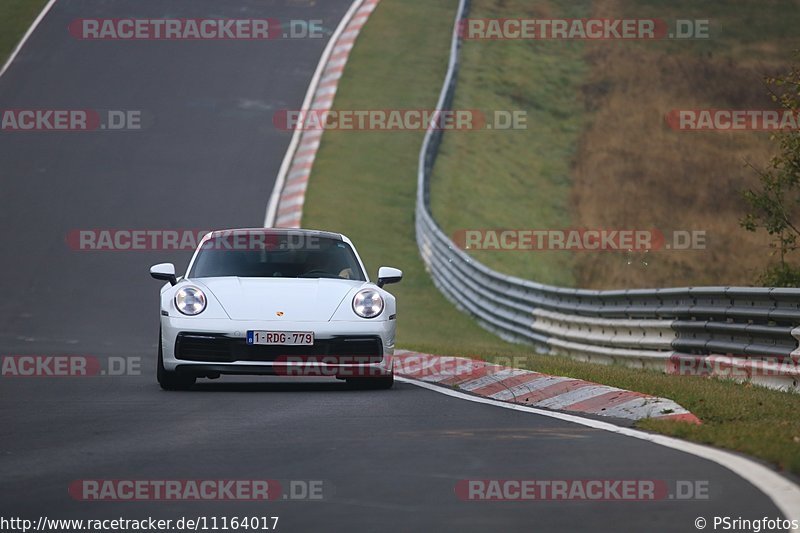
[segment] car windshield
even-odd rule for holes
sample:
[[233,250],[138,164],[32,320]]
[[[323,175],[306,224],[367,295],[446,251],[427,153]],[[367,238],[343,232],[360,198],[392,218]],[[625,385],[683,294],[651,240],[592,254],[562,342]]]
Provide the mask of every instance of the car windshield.
[[215,236],[204,242],[189,274],[188,278],[199,278],[233,276],[242,277],[306,278],[328,278],[366,281],[365,276],[351,247],[342,240],[310,234],[239,233]]

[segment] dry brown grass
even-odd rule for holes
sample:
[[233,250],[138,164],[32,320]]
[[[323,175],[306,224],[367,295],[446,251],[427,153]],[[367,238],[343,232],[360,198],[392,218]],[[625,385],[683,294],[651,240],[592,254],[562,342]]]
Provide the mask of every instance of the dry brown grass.
[[[591,119],[585,128],[574,160],[572,202],[575,226],[584,227],[658,228],[662,230],[704,230],[707,235],[706,249],[687,251],[664,250],[643,254],[593,253],[576,257],[576,285],[589,288],[628,288],[685,285],[751,285],[766,264],[771,251],[767,235],[744,232],[737,223],[746,210],[740,190],[757,185],[756,174],[745,162],[764,167],[776,148],[766,133],[679,132],[666,127],[664,114],[674,108],[769,108],[773,106],[761,81],[766,74],[786,70],[791,51],[773,43],[755,42],[722,53],[688,47],[684,53],[673,43],[643,43],[605,42],[587,48],[587,58],[591,71],[583,90],[583,103]],[[593,3],[594,16],[624,16],[631,2],[624,0],[598,0]]]

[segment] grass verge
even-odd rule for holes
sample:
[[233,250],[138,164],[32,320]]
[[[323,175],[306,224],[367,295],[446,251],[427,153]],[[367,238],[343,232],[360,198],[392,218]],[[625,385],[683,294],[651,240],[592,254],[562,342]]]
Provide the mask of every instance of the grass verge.
[[[701,3],[684,0],[584,0],[569,2],[550,0],[474,0],[470,16],[477,18],[659,18],[671,25],[676,19],[709,21],[709,39],[641,41],[497,41],[469,40],[463,43],[461,72],[454,108],[526,110],[529,130],[481,132],[446,136],[432,183],[434,216],[448,233],[465,228],[589,229],[659,229],[672,246],[641,253],[623,250],[596,253],[560,251],[472,251],[472,256],[496,270],[545,283],[594,289],[638,288],[695,285],[748,285],[754,283],[773,252],[767,232],[747,233],[737,223],[747,209],[740,192],[757,184],[757,174],[744,163],[765,167],[775,147],[765,132],[689,132],[673,130],[665,126],[664,115],[672,109],[765,109],[774,108],[761,81],[764,76],[785,71],[800,43],[795,29],[800,22],[800,11],[792,0],[771,0],[756,4],[709,0]],[[705,243],[695,249],[679,250],[673,234],[686,231],[705,232]]]
[[[423,136],[418,132],[362,132],[326,131],[310,183],[303,222],[304,227],[341,231],[353,239],[371,273],[384,264],[404,269],[405,279],[390,289],[399,297],[398,340],[403,347],[430,353],[488,358],[524,356],[526,367],[542,372],[584,379],[674,399],[705,421],[698,427],[667,421],[644,421],[638,427],[757,456],[796,474],[800,474],[800,420],[796,415],[800,406],[800,395],[792,395],[745,385],[696,378],[669,376],[655,372],[582,363],[559,357],[535,355],[531,348],[505,343],[479,327],[472,319],[456,310],[434,287],[419,258],[413,228],[417,159]],[[445,73],[455,3],[448,0],[383,0],[358,39],[334,103],[337,109],[390,109],[433,108]]]
[[[555,229],[571,227],[570,194],[572,185],[570,163],[575,153],[585,119],[580,100],[580,87],[588,72],[584,56],[584,43],[577,41],[464,41],[462,45],[460,72],[454,105],[455,109],[478,109],[491,117],[495,111],[526,111],[528,128],[513,130],[497,129],[446,133],[431,181],[431,205],[434,217],[449,235],[464,229],[503,228],[526,228]],[[559,252],[473,251],[469,253],[490,268],[522,277],[563,286],[576,285],[574,254]],[[501,3],[477,0],[472,3],[470,17],[492,19],[511,16],[515,18],[586,18],[591,12],[589,0],[567,2],[516,0]]]
[[[390,288],[398,297],[399,339],[421,351],[439,349],[443,338],[449,339],[455,351],[474,353],[497,347],[498,341],[493,335],[475,326],[470,318],[458,312],[435,288],[425,271],[416,246],[413,223],[417,159],[424,133],[408,131],[331,131],[326,132],[316,161],[304,209],[303,226],[341,232],[353,239],[373,277],[380,265],[391,265],[404,270],[404,282]],[[456,5],[450,0],[384,0],[371,17],[350,57],[346,75],[340,84],[335,103],[336,109],[431,109],[435,107],[448,57],[447,52]]]
[[0,4],[0,65],[4,64],[7,59],[33,21],[41,11],[48,0],[3,0]]

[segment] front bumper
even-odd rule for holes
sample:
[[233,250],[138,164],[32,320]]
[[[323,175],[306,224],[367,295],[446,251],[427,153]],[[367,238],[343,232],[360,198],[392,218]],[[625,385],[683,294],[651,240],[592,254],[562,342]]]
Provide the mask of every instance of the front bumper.
[[[376,377],[390,375],[392,371],[391,356],[394,352],[395,320],[372,321],[300,322],[266,321],[241,321],[161,316],[163,361],[166,370],[186,372],[199,376],[212,376],[220,374],[269,375],[339,377]],[[246,345],[247,330],[314,332],[316,342],[311,346],[260,346]]]

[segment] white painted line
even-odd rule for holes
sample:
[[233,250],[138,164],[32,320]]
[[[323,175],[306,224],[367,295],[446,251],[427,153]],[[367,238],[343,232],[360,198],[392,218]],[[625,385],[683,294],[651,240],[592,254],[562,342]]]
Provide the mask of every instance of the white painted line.
[[[347,12],[332,35],[321,56],[314,74],[310,83],[301,109],[309,109],[324,69],[337,41],[362,4],[365,0],[354,0]],[[302,129],[296,127],[289,146],[283,160],[271,195],[267,206],[264,223],[264,227],[271,227],[275,224],[279,199],[286,180],[286,175],[291,164],[302,134]]]
[[396,380],[460,399],[539,415],[639,439],[709,460],[733,472],[753,485],[771,499],[787,519],[800,521],[800,487],[771,469],[745,457],[726,451],[662,435],[648,433],[574,415],[539,409],[518,404],[508,403],[463,393],[447,388],[401,377],[396,375]]
[[11,65],[21,51],[23,47],[32,35],[38,26],[56,2],[56,0],[50,0],[39,14],[10,55],[8,59],[0,70],[0,77],[2,77]]

